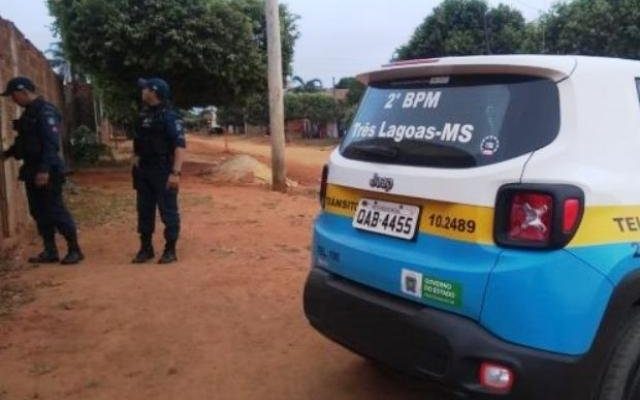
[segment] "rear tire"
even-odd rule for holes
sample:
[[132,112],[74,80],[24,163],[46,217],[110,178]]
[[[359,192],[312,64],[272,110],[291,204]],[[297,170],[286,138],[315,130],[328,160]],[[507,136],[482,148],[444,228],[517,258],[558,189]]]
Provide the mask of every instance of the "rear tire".
[[627,324],[619,342],[616,346],[612,357],[606,370],[602,383],[598,400],[640,400],[640,310],[635,310]]

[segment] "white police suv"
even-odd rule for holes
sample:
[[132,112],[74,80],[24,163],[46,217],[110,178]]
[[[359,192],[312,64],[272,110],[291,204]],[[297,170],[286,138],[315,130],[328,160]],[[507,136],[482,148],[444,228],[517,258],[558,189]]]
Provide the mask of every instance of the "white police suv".
[[324,171],[321,192],[322,211],[314,223],[313,262],[304,293],[305,312],[311,324],[323,334],[355,352],[406,372],[437,381],[473,399],[622,400],[640,399],[640,100],[639,96],[640,62],[615,59],[566,56],[482,56],[420,60],[392,64],[359,77],[368,87],[351,128]]

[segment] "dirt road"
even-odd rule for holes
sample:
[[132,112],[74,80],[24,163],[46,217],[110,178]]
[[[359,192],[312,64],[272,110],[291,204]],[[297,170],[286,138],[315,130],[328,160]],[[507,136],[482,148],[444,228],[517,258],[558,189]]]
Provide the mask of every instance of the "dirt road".
[[[445,399],[424,384],[380,369],[325,339],[309,327],[302,312],[301,294],[309,262],[309,247],[312,219],[317,211],[317,201],[311,194],[277,194],[257,186],[213,186],[193,176],[185,176],[182,190],[183,234],[179,246],[180,261],[176,266],[132,266],[129,261],[138,246],[134,226],[133,194],[126,170],[82,172],[74,178],[78,192],[69,198],[81,224],[81,237],[88,259],[80,267],[42,266],[2,275],[0,282],[24,285],[35,300],[0,318],[0,400],[59,399],[156,399]],[[198,139],[197,153],[216,158],[218,142]],[[19,257],[36,250],[35,241]],[[316,170],[324,161],[319,156],[320,164],[302,166]],[[156,249],[161,247],[160,234],[156,234]]]

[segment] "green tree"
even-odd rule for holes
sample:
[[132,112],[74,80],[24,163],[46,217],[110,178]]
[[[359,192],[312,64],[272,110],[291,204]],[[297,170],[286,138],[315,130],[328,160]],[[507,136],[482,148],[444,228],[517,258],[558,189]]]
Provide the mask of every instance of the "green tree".
[[218,122],[222,125],[228,125],[241,126],[246,123],[259,126],[264,126],[269,124],[269,105],[267,93],[257,93],[248,96],[233,104],[219,107],[217,112]]
[[546,53],[545,47],[546,31],[546,18],[544,15],[536,20],[526,24],[520,49],[521,52],[527,54],[542,54]]
[[341,105],[343,110],[340,114],[339,126],[341,130],[349,126],[354,118],[361,100],[367,87],[354,77],[347,77],[339,80],[335,87],[338,89],[349,89],[345,103]]
[[[327,94],[315,92],[289,92],[284,96],[285,110],[285,117],[287,121],[299,119],[309,119],[316,130],[320,124],[343,120],[348,107]],[[221,125],[230,125],[241,126],[245,123],[264,126],[269,124],[269,116],[268,103],[264,95],[256,95],[248,98],[240,105],[221,107],[218,111],[218,120]]]
[[[283,78],[286,82],[286,78],[292,75],[292,64],[294,53],[295,42],[299,38],[299,34],[297,26],[298,16],[291,13],[285,4],[279,4],[280,14],[283,67]],[[267,38],[266,33],[266,19],[264,15],[264,0],[227,0],[237,4],[241,9],[252,21],[254,40],[258,43],[266,65]]]
[[302,119],[308,119],[315,123],[325,123],[339,120],[342,109],[340,103],[328,95],[321,93],[288,93],[285,97],[285,117],[287,120]]
[[320,125],[341,120],[345,112],[345,105],[337,101],[332,97],[323,93],[288,93],[285,97],[285,120],[308,119],[311,123],[311,132],[305,132],[306,135],[317,136],[320,129]]
[[348,91],[346,102],[348,106],[358,105],[367,87],[359,81],[353,77],[346,77],[339,80],[335,87],[337,89],[347,89]]
[[318,92],[323,89],[323,85],[321,80],[317,78],[306,81],[299,76],[293,76],[291,80],[296,85],[293,89],[293,91],[298,92]]
[[553,54],[574,54],[618,57],[640,59],[640,0],[575,0],[567,3],[558,3],[545,15],[537,22],[538,30],[537,40],[531,40],[534,44],[537,43],[542,52]]
[[85,74],[70,62],[62,47],[62,42],[53,42],[44,54],[48,57],[48,61],[50,65],[62,79],[66,81],[83,82],[87,82],[87,78]]
[[265,93],[261,93],[249,97],[246,99],[244,108],[245,120],[248,123],[254,125],[269,125],[269,106],[268,95]]
[[525,36],[524,34],[526,26],[525,19],[519,11],[503,4],[501,4],[487,11],[488,43],[488,48],[491,54],[509,54],[517,52],[521,47]]
[[245,112],[245,108],[237,106],[227,106],[229,105],[217,108],[217,117],[218,123],[222,126],[240,126],[244,125],[246,119]]
[[490,9],[484,0],[445,0],[438,6],[434,8],[432,12],[416,30],[409,42],[397,49],[396,54],[394,58],[399,60],[461,55],[494,54],[503,54],[514,53],[521,47],[521,43],[524,38],[525,21],[520,12],[505,5]]
[[[266,44],[264,28],[263,0],[48,0],[49,9],[55,18],[55,29],[62,39],[64,52],[74,64],[80,66],[100,89],[110,115],[121,120],[129,120],[136,107],[138,92],[134,84],[138,77],[159,76],[171,82],[175,102],[182,107],[233,104],[256,93],[266,92]],[[294,43],[298,35],[295,16],[282,6],[284,71],[290,71]]]

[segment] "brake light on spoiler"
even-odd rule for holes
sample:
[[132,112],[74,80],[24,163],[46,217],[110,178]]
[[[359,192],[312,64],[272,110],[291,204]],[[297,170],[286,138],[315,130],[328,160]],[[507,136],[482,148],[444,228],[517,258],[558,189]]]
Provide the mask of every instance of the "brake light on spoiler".
[[584,209],[584,193],[577,187],[569,185],[525,184],[510,184],[502,187],[498,193],[495,210],[494,239],[498,245],[508,247],[542,249],[556,249],[565,247],[571,240],[575,234],[581,221]]
[[439,62],[441,60],[438,58],[425,58],[421,59],[416,59],[402,60],[394,61],[390,63],[386,64],[383,65],[383,69],[384,68],[403,66],[411,65],[426,64],[430,64]]

